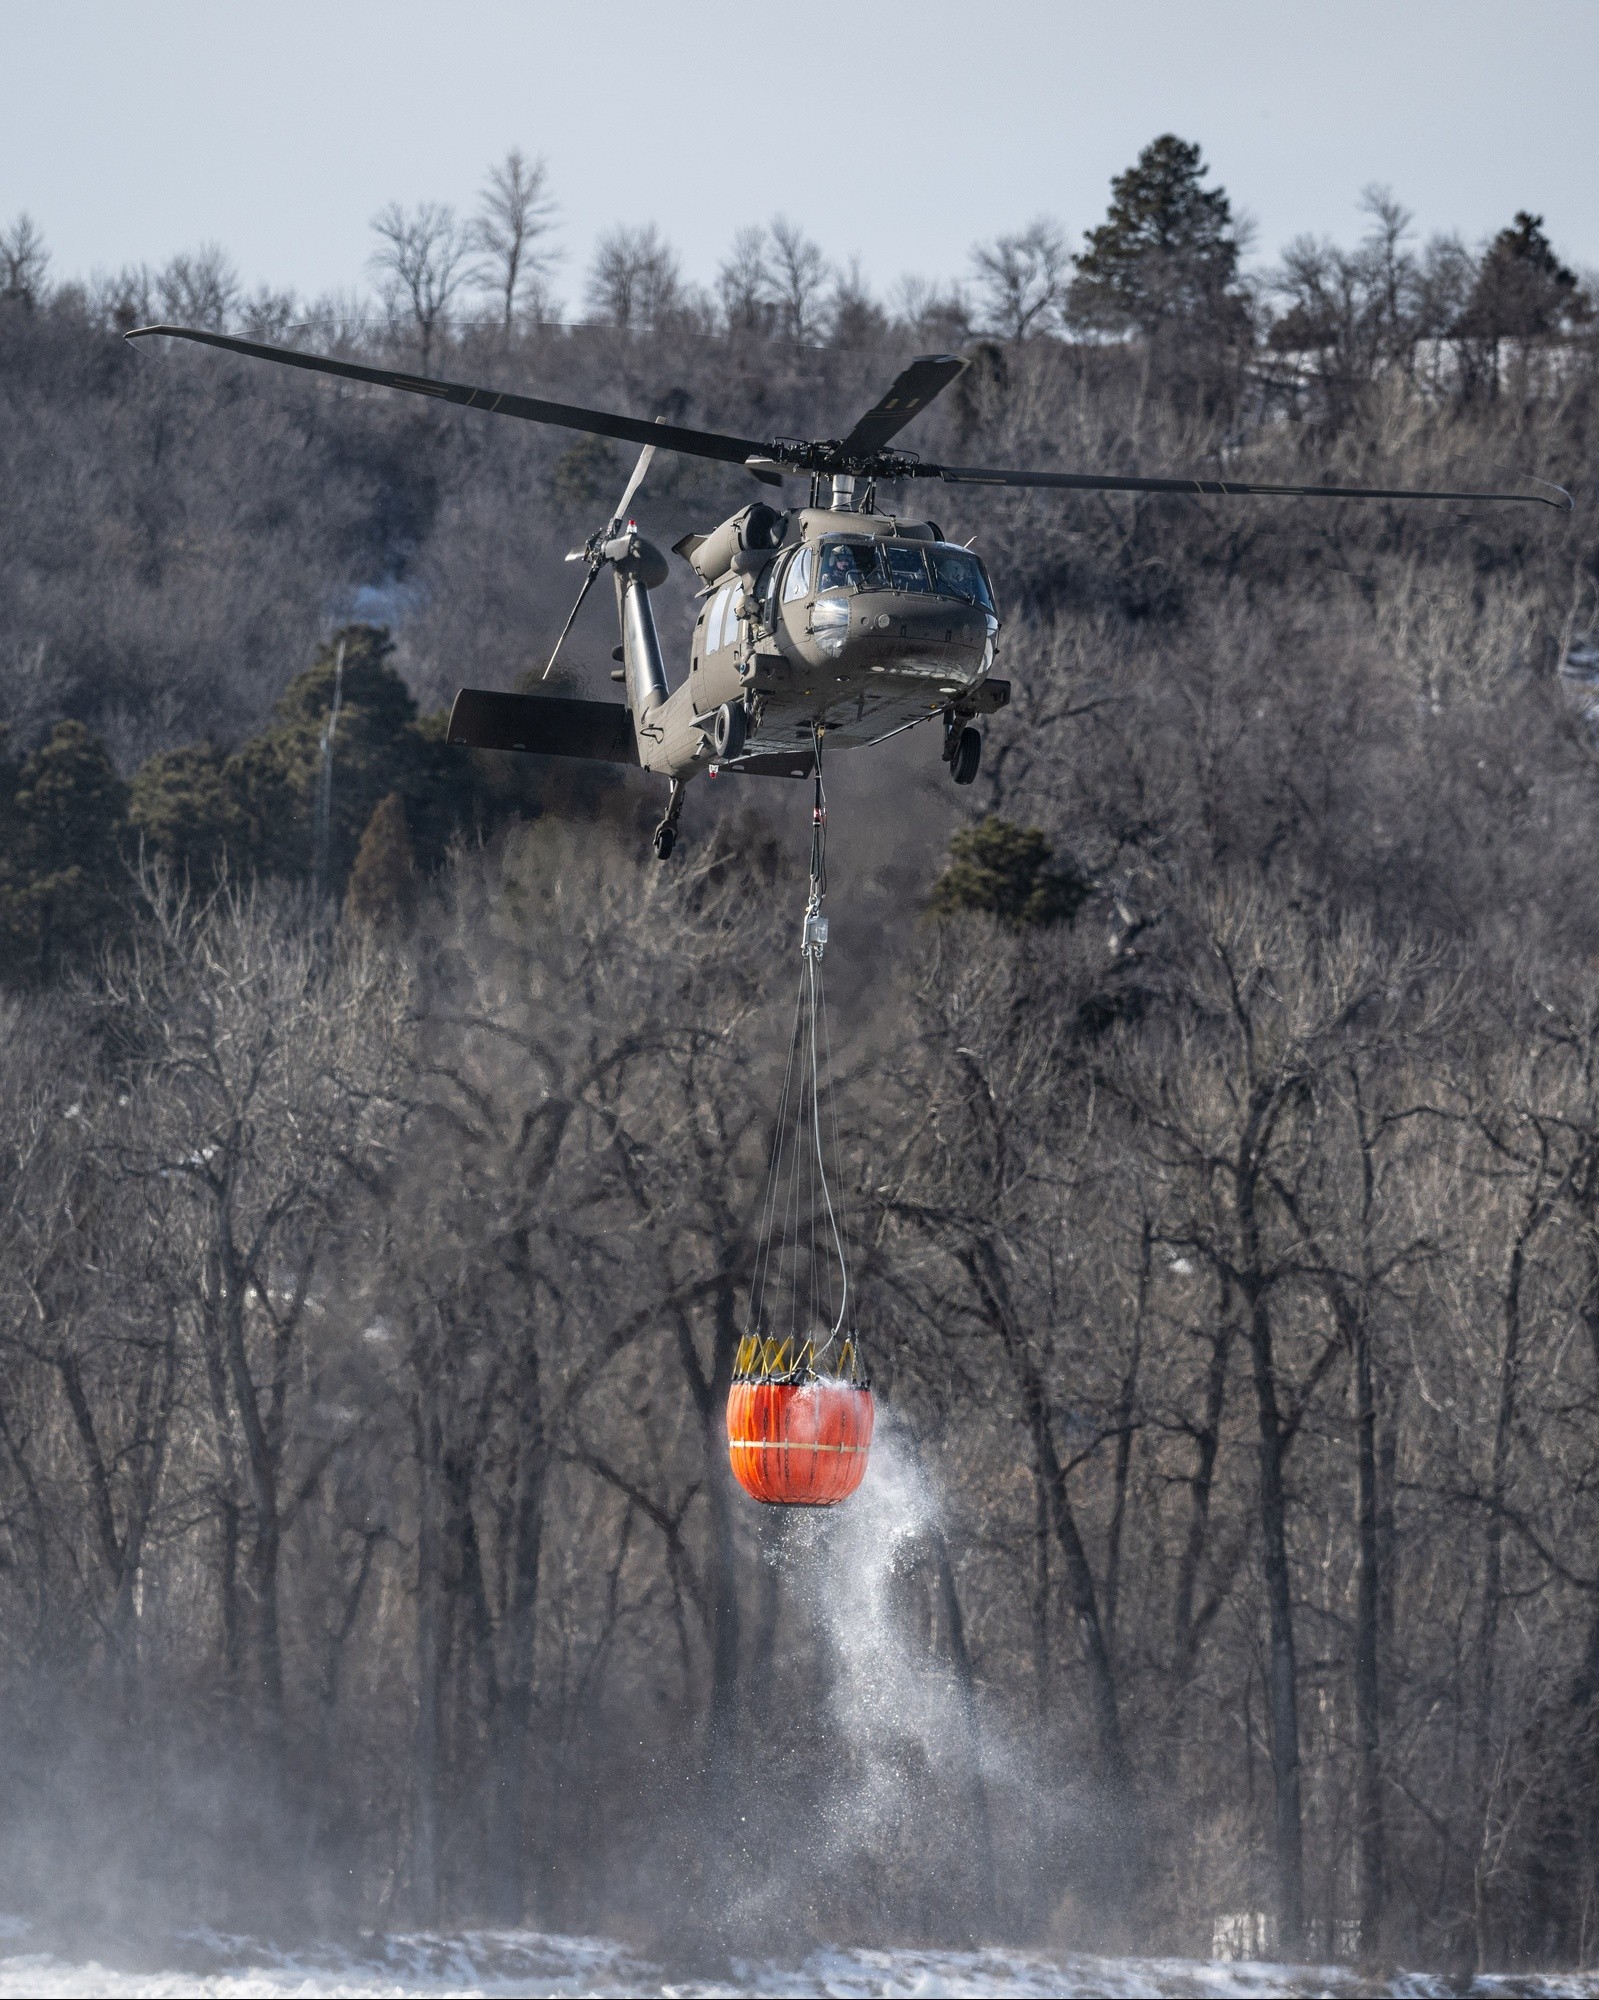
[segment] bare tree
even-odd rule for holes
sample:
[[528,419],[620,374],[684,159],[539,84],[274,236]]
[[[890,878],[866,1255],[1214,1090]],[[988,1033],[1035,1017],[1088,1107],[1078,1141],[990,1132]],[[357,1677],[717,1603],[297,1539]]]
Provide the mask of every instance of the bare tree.
[[[83,1522],[58,1521],[55,1534],[80,1563],[89,1587],[113,1689],[125,1701],[136,1689],[139,1572],[172,1429],[177,1328],[159,1295],[163,1240],[159,1221],[141,1216],[143,1190],[116,1169],[128,1118],[113,1094],[70,1074],[82,1061],[81,1018],[51,1024],[13,1005],[0,1014],[0,1047],[4,1048],[3,1150],[0,1154],[0,1336],[12,1380],[6,1401],[16,1408],[21,1368],[31,1361],[52,1381],[62,1401],[66,1452],[86,1496]],[[0,1425],[14,1465],[39,1505],[44,1466],[33,1467],[14,1423]]]
[[974,247],[971,256],[986,326],[1006,339],[1019,344],[1031,334],[1049,329],[1063,302],[1070,282],[1071,258],[1058,225],[1041,216],[1023,230]]
[[237,305],[238,323],[248,336],[256,340],[279,343],[288,342],[302,320],[302,309],[294,290],[277,291],[268,286],[260,286]]
[[[1305,1909],[1301,1724],[1286,1465],[1307,1410],[1347,1334],[1363,1368],[1358,1334],[1339,1324],[1331,1338],[1310,1326],[1307,1358],[1295,1370],[1286,1333],[1301,1324],[1288,1299],[1311,1263],[1283,1240],[1284,1224],[1301,1215],[1298,1195],[1328,1139],[1314,1108],[1329,1088],[1364,1016],[1381,1021],[1380,996],[1406,979],[1358,924],[1328,932],[1274,909],[1258,891],[1237,888],[1212,895],[1192,958],[1191,1015],[1135,1054],[1127,1080],[1157,1157],[1186,1189],[1164,1226],[1170,1241],[1210,1266],[1219,1284],[1237,1300],[1240,1329],[1251,1358],[1258,1424],[1260,1536],[1269,1622],[1268,1678],[1278,1912],[1283,1947],[1292,1954],[1303,1949]],[[1356,1310],[1321,1252],[1314,1260],[1346,1318]],[[1362,1400],[1362,1438],[1371,1437]]]
[[780,215],[770,224],[768,257],[769,287],[779,333],[791,340],[804,343],[817,339],[821,326],[822,303],[831,270],[819,246],[792,222]]
[[1370,184],[1362,191],[1360,206],[1373,225],[1362,247],[1371,271],[1373,288],[1380,306],[1383,345],[1392,354],[1399,354],[1414,316],[1415,265],[1413,256],[1403,248],[1415,219],[1386,185]]
[[170,1236],[179,1276],[177,1307],[194,1331],[210,1411],[221,1517],[220,1592],[226,1650],[238,1661],[246,1637],[269,1722],[277,1723],[283,1698],[280,1571],[284,1534],[332,1456],[327,1443],[296,1436],[292,1405],[314,1274],[324,1250],[329,1208],[341,1179],[380,1138],[395,1073],[403,986],[368,944],[326,963],[305,927],[286,923],[268,897],[224,889],[209,905],[195,906],[169,882],[153,876],[143,949],[109,969],[102,1006],[109,1022],[144,1045],[136,1076],[142,1111],[126,1144],[127,1170],[185,1193]]
[[678,256],[661,237],[653,224],[636,227],[620,226],[600,239],[587,283],[587,303],[597,319],[624,332],[655,330],[668,319],[684,297]]
[[499,301],[502,330],[508,337],[518,312],[529,304],[541,309],[545,280],[555,258],[543,245],[551,230],[555,204],[549,195],[547,167],[543,157],[529,163],[519,149],[513,148],[489,172],[470,231],[471,246],[482,258],[476,282]]
[[8,227],[0,231],[0,297],[31,305],[40,304],[44,295],[49,258],[42,235],[28,214],[22,211]]
[[417,340],[421,373],[430,373],[436,346],[447,327],[450,304],[467,276],[471,237],[447,204],[422,203],[408,213],[397,203],[389,203],[370,224],[380,241],[369,262],[382,283],[385,302],[392,321],[408,313]]
[[848,270],[836,273],[827,308],[828,337],[834,345],[871,351],[881,343],[888,324],[887,317],[861,272],[858,260],[852,259]]
[[154,278],[148,266],[126,266],[115,272],[97,272],[91,277],[88,288],[89,307],[96,321],[120,333],[152,321],[155,292]]
[[913,331],[916,337],[949,349],[958,348],[972,333],[972,315],[969,302],[960,284],[947,285],[908,273],[900,278],[890,294],[890,323]]
[[728,331],[768,333],[772,322],[771,283],[766,230],[761,224],[740,229],[735,235],[730,253],[718,269],[717,295]]
[[[1053,1121],[1070,1092],[1070,985],[1042,968],[1030,979],[1019,948],[1005,950],[992,937],[976,955],[952,939],[931,968],[922,997],[930,1071],[913,1086],[930,1103],[895,1182],[877,1196],[882,1217],[933,1242],[959,1273],[975,1325],[1009,1386],[1030,1448],[1040,1530],[1053,1535],[1062,1559],[1067,1599],[1085,1670],[1095,1749],[1106,1783],[1125,1796],[1133,1783],[1103,1603],[1070,1479],[1077,1458],[1062,1441],[1051,1378],[1053,1329],[1032,1288],[1037,1266],[1019,1266],[1009,1245],[1042,1224],[1044,1130],[1035,1120]],[[1026,998],[1005,1011],[991,1008],[987,990],[1016,976]]]
[[[829,311],[825,296],[831,270],[819,246],[781,215],[768,226],[754,225],[737,231],[730,254],[719,269],[716,291],[724,322],[730,330],[773,334],[798,343],[813,344],[836,313]],[[857,275],[852,301],[864,308],[866,295]]]
[[240,290],[236,269],[223,249],[217,244],[203,244],[196,253],[175,255],[156,277],[155,288],[163,313],[175,322],[221,331],[229,324],[239,302]]

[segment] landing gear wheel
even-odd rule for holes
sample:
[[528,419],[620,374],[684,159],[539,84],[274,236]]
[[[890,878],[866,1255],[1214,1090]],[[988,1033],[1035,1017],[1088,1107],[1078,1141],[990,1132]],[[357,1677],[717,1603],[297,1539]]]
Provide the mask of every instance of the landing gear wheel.
[[664,862],[673,851],[677,835],[677,827],[684,800],[685,786],[681,780],[672,779],[667,809],[654,831],[652,843],[657,858]]
[[975,727],[967,726],[961,730],[951,760],[951,771],[955,784],[970,785],[978,774],[982,749],[982,736]]
[[717,711],[712,731],[715,751],[719,760],[728,761],[736,759],[743,751],[747,733],[747,712],[742,702],[721,704]]

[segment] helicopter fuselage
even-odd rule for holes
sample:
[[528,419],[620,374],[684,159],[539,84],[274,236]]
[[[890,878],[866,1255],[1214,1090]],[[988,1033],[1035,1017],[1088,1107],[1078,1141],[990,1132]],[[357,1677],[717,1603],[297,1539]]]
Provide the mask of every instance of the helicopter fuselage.
[[[651,572],[645,559],[616,565],[624,670],[642,766],[682,782],[698,773],[805,774],[818,731],[832,748],[863,746],[942,713],[948,728],[1003,705],[1009,687],[990,678],[1000,621],[986,573],[977,556],[942,539],[936,527],[872,513],[810,508],[790,517],[777,548],[729,548],[725,533],[679,545],[692,562],[705,548],[714,574],[701,593],[686,679],[668,694],[646,595]],[[728,705],[744,714],[743,738],[735,751],[717,750],[715,718]],[[724,553],[732,560],[715,576]]]

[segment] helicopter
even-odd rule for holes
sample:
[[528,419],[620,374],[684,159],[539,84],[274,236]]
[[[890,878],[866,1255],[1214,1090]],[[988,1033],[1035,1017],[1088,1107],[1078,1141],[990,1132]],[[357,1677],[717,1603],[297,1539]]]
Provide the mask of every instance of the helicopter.
[[[612,516],[566,559],[586,565],[581,587],[544,671],[546,678],[595,580],[610,569],[620,630],[612,679],[623,685],[624,703],[464,688],[457,693],[446,733],[450,745],[607,761],[665,776],[670,792],[652,843],[662,861],[672,853],[687,786],[696,775],[818,777],[822,748],[872,746],[917,725],[941,718],[943,759],[957,785],[977,778],[984,740],[978,723],[1008,704],[1011,684],[993,674],[1002,619],[986,567],[972,548],[948,540],[938,523],[879,509],[878,488],[934,479],[946,484],[1202,496],[1535,504],[1570,510],[1570,494],[1393,489],[959,466],[927,462],[893,442],[969,365],[959,354],[915,358],[839,439],[753,439],[384,369],[200,329],[161,324],[130,330],[128,340],[165,336],[480,410],[640,445],[640,454]],[[808,504],[792,509],[757,499],[706,533],[686,535],[672,550],[693,568],[701,586],[686,677],[670,687],[649,596],[668,580],[669,562],[629,514],[657,450],[739,465],[769,489],[808,478]]]

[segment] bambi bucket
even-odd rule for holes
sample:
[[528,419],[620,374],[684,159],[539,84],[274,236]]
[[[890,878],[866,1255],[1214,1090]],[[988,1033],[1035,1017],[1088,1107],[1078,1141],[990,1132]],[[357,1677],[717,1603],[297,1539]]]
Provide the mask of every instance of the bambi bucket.
[[783,1505],[824,1506],[836,1504],[855,1492],[865,1475],[874,1423],[874,1405],[870,1390],[844,1381],[812,1380],[799,1382],[734,1381],[728,1396],[727,1423],[731,1469],[742,1487],[760,1502]]

